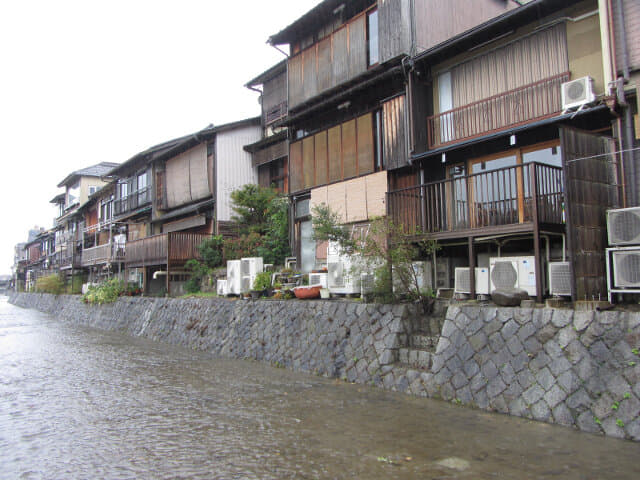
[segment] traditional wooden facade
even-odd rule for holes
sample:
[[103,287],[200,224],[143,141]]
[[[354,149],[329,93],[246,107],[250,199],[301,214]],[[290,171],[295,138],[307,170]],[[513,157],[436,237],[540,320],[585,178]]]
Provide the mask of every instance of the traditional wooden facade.
[[[425,49],[414,57],[408,94],[413,100],[411,106],[410,167],[394,172],[387,198],[388,213],[412,236],[436,238],[444,247],[440,255],[455,260],[451,264],[488,267],[490,256],[534,255],[536,266],[536,294],[539,300],[544,296],[547,261],[569,258],[573,266],[574,299],[604,294],[604,243],[605,209],[619,205],[618,176],[611,138],[611,110],[605,105],[607,98],[600,35],[598,1],[550,1],[538,0],[504,13],[487,22]],[[592,77],[596,100],[579,111],[563,112],[560,90],[563,82],[587,76]],[[437,14],[453,16],[454,1]]]

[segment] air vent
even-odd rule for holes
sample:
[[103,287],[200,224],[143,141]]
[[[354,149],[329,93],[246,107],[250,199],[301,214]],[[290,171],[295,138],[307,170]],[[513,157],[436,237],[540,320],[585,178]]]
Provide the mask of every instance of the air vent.
[[640,250],[633,250],[629,251],[621,251],[613,253],[614,273],[614,283],[616,287],[640,287]]
[[635,207],[631,208],[610,210],[607,213],[608,238],[610,245],[631,245],[640,244],[640,207]]
[[595,101],[595,95],[593,91],[593,79],[590,77],[583,77],[578,79],[563,83],[561,87],[562,105],[564,110],[582,106]]
[[570,267],[569,262],[549,262],[549,286],[550,294],[557,296],[571,296],[572,293]]

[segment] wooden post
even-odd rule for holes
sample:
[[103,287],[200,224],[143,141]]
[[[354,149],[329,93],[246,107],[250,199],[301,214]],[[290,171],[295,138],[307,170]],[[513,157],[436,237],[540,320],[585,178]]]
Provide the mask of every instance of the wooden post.
[[167,233],[167,259],[166,257],[167,263],[166,288],[166,295],[170,297],[170,266],[171,244],[171,237],[172,237],[171,233]]
[[542,284],[542,274],[540,248],[540,230],[539,225],[538,202],[537,181],[536,177],[537,171],[535,163],[530,163],[530,179],[531,185],[534,229],[533,234],[534,247],[535,265],[536,291],[536,299],[538,303],[541,303],[543,299]]

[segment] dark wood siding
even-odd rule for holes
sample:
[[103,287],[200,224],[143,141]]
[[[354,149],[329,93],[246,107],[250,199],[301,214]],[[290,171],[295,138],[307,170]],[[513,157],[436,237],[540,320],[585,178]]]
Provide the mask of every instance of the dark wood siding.
[[387,0],[383,2],[379,2],[378,10],[379,20],[379,37],[380,63],[384,63],[402,54],[410,54],[411,38],[411,25],[410,0]]
[[303,168],[302,163],[303,159],[302,154],[302,142],[291,143],[290,150],[290,192],[295,192],[303,189]]
[[323,131],[315,135],[314,139],[315,143],[315,166],[316,184],[326,184],[328,181],[328,155],[327,132]]
[[343,164],[343,178],[350,178],[356,176],[357,172],[357,163],[356,126],[356,119],[346,122],[342,126],[342,142]]
[[315,184],[315,163],[314,158],[315,154],[314,137],[306,137],[302,143],[303,172],[304,184],[304,189],[309,188]]
[[569,255],[572,266],[574,300],[606,298],[607,293],[605,269],[605,249],[607,245],[606,218],[606,210],[618,205],[618,192],[616,186],[612,139],[577,130],[563,127],[560,132],[565,184],[565,201],[567,213],[567,235]]
[[[627,41],[627,48],[631,70],[640,69],[640,1],[636,0],[622,0],[622,7],[623,11],[622,14]],[[623,51],[622,46],[621,31],[620,27],[617,2],[613,0],[612,4],[614,16],[614,24],[616,35],[616,57],[618,60],[618,69],[622,70],[622,55]]]
[[402,167],[408,165],[405,123],[405,95],[393,98],[383,104],[383,155],[385,166],[389,170]]
[[374,171],[374,152],[373,119],[373,115],[370,113],[357,119],[357,134],[358,156],[358,175],[365,175]]
[[288,150],[288,141],[282,141],[269,146],[263,149],[256,152],[252,155],[253,166],[256,167],[273,161],[280,158],[287,156]]
[[340,180],[342,177],[342,152],[341,129],[339,125],[328,130],[328,140],[329,162],[329,183]]

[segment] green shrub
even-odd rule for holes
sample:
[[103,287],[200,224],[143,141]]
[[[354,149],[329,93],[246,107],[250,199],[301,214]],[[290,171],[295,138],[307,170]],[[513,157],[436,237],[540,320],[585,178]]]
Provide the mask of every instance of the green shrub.
[[64,280],[57,274],[54,274],[39,278],[37,278],[35,286],[35,291],[41,293],[47,293],[51,294],[58,295],[64,292],[65,288]]
[[253,289],[257,291],[263,291],[271,288],[271,272],[261,272],[256,275],[255,281],[254,279]]
[[122,294],[126,292],[125,283],[118,279],[111,279],[100,285],[96,286],[91,286],[86,294],[84,295],[83,299],[85,303],[94,304],[114,303]]

